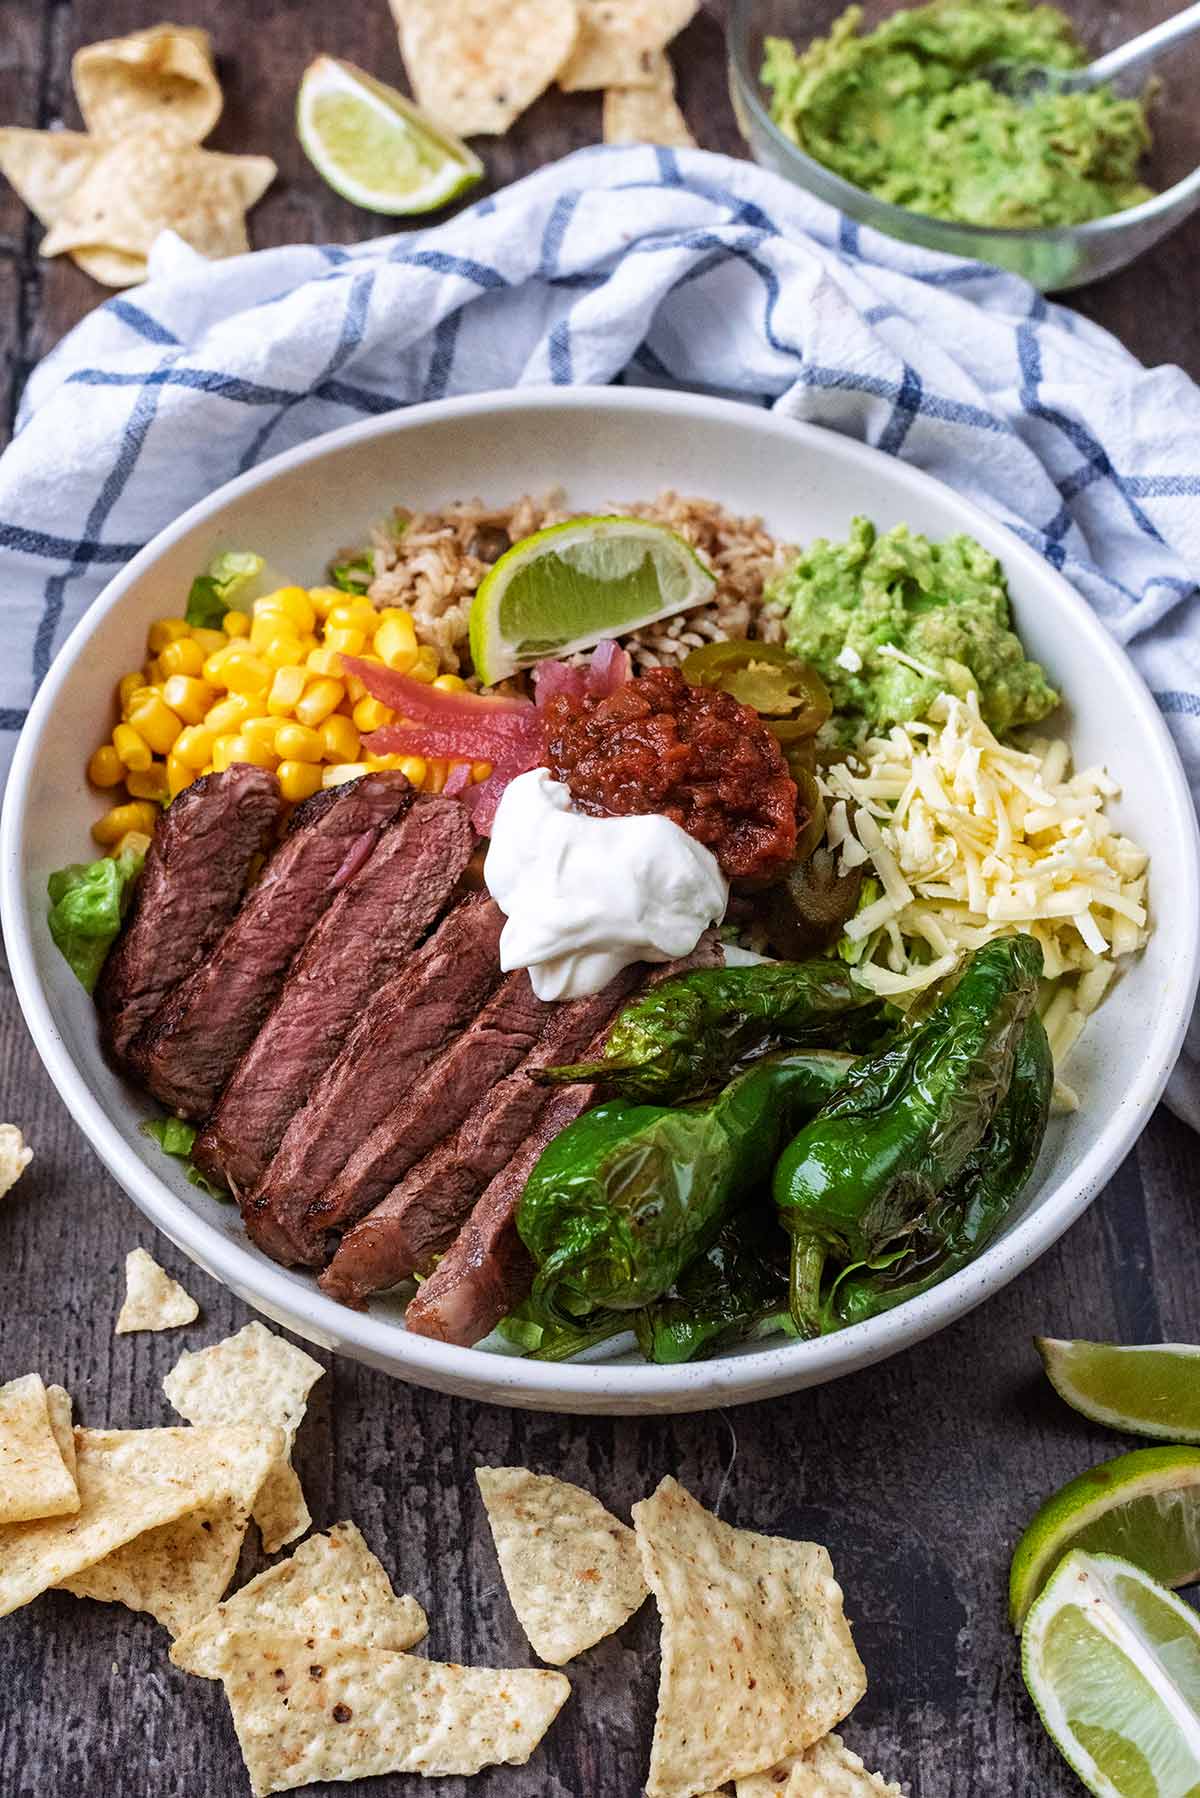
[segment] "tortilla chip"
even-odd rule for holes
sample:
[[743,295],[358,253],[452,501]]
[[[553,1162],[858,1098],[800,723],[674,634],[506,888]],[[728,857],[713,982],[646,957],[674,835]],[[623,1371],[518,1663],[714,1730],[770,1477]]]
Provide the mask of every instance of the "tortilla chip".
[[603,105],[603,139],[606,144],[646,143],[672,147],[695,147],[695,141],[675,98],[674,74],[666,54],[660,51],[656,57],[660,70],[660,79],[652,86],[628,87],[611,87],[605,90]]
[[427,1775],[469,1775],[493,1764],[523,1765],[528,1760],[571,1690],[564,1675],[543,1670],[471,1668],[326,1640],[314,1643],[293,1631],[245,1630],[224,1638],[218,1664],[255,1797],[326,1780],[346,1780],[407,1771]]
[[[14,127],[0,128],[0,169],[25,204],[45,227],[52,226],[62,213],[70,196],[97,157],[97,148],[85,134],[66,131],[45,131]],[[15,1126],[3,1126],[4,1130],[21,1137]],[[4,1158],[12,1166],[11,1152]]]
[[77,1513],[81,1505],[75,1478],[60,1449],[52,1426],[45,1385],[38,1374],[30,1374],[0,1386],[0,1524],[16,1524],[33,1519],[51,1518]]
[[553,82],[573,49],[579,27],[576,0],[508,0],[500,7],[492,0],[390,0],[405,65],[416,98],[443,126],[460,135],[501,134]]
[[112,139],[138,132],[145,125],[165,126],[183,142],[199,143],[212,131],[222,111],[223,97],[214,69],[211,40],[202,29],[161,24],[128,36],[84,46],[72,58],[72,80],[87,130],[98,138]]
[[53,1385],[45,1389],[50,1427],[61,1456],[73,1482],[76,1480],[76,1452],[72,1419],[72,1399],[62,1386]]
[[656,1597],[662,1618],[662,1667],[657,1716],[646,1790],[649,1798],[685,1798],[800,1755],[845,1717],[866,1689],[866,1676],[851,1637],[827,1551],[818,1545],[768,1537],[726,1525],[698,1504],[676,1480],[667,1477],[652,1496],[632,1508],[645,1577]]
[[176,1521],[149,1530],[74,1577],[59,1583],[74,1596],[121,1604],[130,1610],[148,1612],[175,1637],[209,1613],[219,1602],[235,1572],[249,1521],[252,1498],[239,1495],[207,1510],[188,1513]]
[[[249,250],[244,214],[264,193],[277,169],[267,157],[218,155],[179,141],[168,129],[155,126],[101,148],[67,199],[43,241],[39,253],[45,258],[67,251],[89,253],[91,273],[103,270],[108,283],[128,285],[145,277],[145,258],[161,230],[171,229],[207,258],[222,258]],[[97,252],[118,252],[119,262],[97,259]]]
[[[4,1196],[16,1183],[32,1158],[32,1150],[26,1146],[21,1130],[13,1124],[0,1124],[0,1197]],[[0,169],[3,169],[3,148],[0,144]],[[6,135],[0,130],[0,140]]]
[[305,1415],[307,1394],[325,1370],[310,1356],[254,1321],[232,1336],[206,1349],[184,1353],[162,1383],[171,1405],[194,1425],[263,1422],[278,1426],[285,1432],[286,1448],[279,1467],[272,1469],[253,1508],[266,1552],[271,1553],[303,1534],[312,1520],[299,1483],[289,1463],[296,1430]]
[[302,1543],[290,1558],[266,1570],[200,1620],[173,1644],[169,1657],[177,1667],[202,1677],[218,1678],[225,1639],[246,1629],[291,1631],[303,1635],[310,1644],[325,1640],[379,1650],[404,1651],[423,1639],[428,1630],[425,1612],[413,1597],[396,1597],[386,1572],[353,1523],[345,1522]]
[[535,1653],[543,1660],[559,1666],[621,1627],[648,1596],[634,1532],[612,1515],[593,1495],[575,1485],[519,1467],[482,1467],[475,1470],[510,1601]]
[[72,1578],[136,1537],[195,1510],[209,1510],[238,1488],[239,1466],[247,1459],[278,1456],[282,1438],[276,1431],[248,1426],[226,1430],[181,1428],[135,1431],[76,1430],[79,1511],[70,1516],[13,1524],[0,1530],[0,1617],[8,1614],[50,1587]]
[[193,1322],[199,1314],[199,1306],[182,1286],[166,1273],[143,1248],[137,1247],[126,1256],[126,1295],[115,1326],[115,1334],[172,1329]]
[[736,1781],[736,1798],[904,1798],[901,1787],[867,1771],[860,1757],[847,1748],[839,1736],[831,1734],[809,1748],[798,1759],[764,1773]]
[[658,86],[660,79],[656,58],[695,15],[700,0],[579,0],[580,28],[574,51],[559,74],[559,86],[567,92],[615,87]]

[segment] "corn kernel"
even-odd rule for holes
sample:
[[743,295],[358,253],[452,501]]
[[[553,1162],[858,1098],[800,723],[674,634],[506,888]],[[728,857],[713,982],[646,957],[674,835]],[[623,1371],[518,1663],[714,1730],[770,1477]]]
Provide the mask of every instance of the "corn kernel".
[[391,770],[398,769],[403,758],[393,753],[378,755],[368,752],[365,758],[371,771]]
[[159,669],[164,680],[174,676],[196,677],[201,674],[204,661],[204,653],[192,637],[183,637],[173,641],[166,646],[158,658]]
[[318,764],[289,758],[280,762],[277,771],[281,791],[285,800],[292,802],[304,801],[322,788],[323,770]]
[[408,672],[411,677],[424,683],[431,684],[438,674],[439,668],[439,660],[438,651],[432,645],[425,645],[420,648],[414,661]]
[[492,772],[492,763],[488,761],[477,761],[472,763],[471,772],[472,783],[480,783],[488,779]]
[[247,718],[255,714],[255,701],[243,695],[230,695],[211,707],[204,720],[205,726],[215,735],[236,733]]
[[322,733],[299,723],[287,721],[278,723],[275,740],[276,752],[286,761],[309,763],[319,763],[324,757],[325,747]]
[[265,696],[271,684],[274,671],[271,664],[260,656],[249,652],[230,656],[222,671],[222,681],[231,693],[246,696]]
[[317,615],[309,595],[303,588],[296,586],[280,588],[255,602],[254,609],[256,616],[264,612],[273,612],[287,617],[298,632],[311,631],[314,627]]
[[320,734],[324,747],[324,759],[333,762],[352,762],[359,756],[360,736],[351,719],[343,715],[335,713],[324,720],[320,727]]
[[144,696],[136,696],[129,713],[129,722],[156,754],[163,755],[172,747],[182,728],[182,723],[159,693],[147,689]]
[[200,723],[217,698],[216,690],[207,683],[190,675],[179,674],[170,676],[162,688],[162,700],[168,708],[188,725],[195,725]]
[[223,630],[200,627],[194,627],[191,634],[193,639],[201,649],[205,657],[227,646],[228,638]]
[[306,669],[318,675],[336,678],[341,675],[341,662],[337,652],[324,645],[308,653],[305,662]]
[[428,771],[426,759],[419,757],[400,757],[398,763],[400,770],[413,787],[419,789],[423,788]]
[[425,778],[422,790],[433,793],[440,793],[444,787],[449,771],[450,763],[444,759],[428,760]]
[[341,681],[328,678],[320,678],[311,683],[294,709],[297,720],[314,729],[335,711],[344,698],[345,690]]
[[[356,703],[365,697],[369,697],[369,690],[362,680],[358,675],[347,673],[345,677],[348,696],[352,703]],[[366,652],[358,659],[368,665],[383,668],[385,665],[380,657],[373,653]]]
[[303,694],[308,680],[308,673],[304,668],[284,667],[275,673],[267,700],[268,713],[278,716],[286,716],[292,712]]
[[124,718],[134,695],[146,686],[144,675],[140,672],[130,672],[122,677],[118,683],[117,691],[118,705]]
[[151,800],[161,804],[165,803],[169,797],[167,773],[165,763],[156,760],[147,771],[141,772],[132,771],[128,774],[126,782],[128,792],[132,798],[142,800]]
[[273,770],[278,762],[273,753],[255,744],[242,734],[219,736],[214,744],[213,757],[213,766],[216,771],[221,772],[236,764],[249,764]]
[[153,656],[161,653],[172,641],[189,636],[190,627],[184,618],[165,618],[151,624],[147,636],[147,649]]
[[370,602],[364,599],[345,602],[330,609],[326,621],[327,627],[363,630],[368,635],[372,635],[380,620],[380,614]]
[[293,633],[281,629],[266,643],[259,646],[262,654],[273,669],[302,666],[305,661],[306,653],[299,638]]
[[92,785],[102,789],[110,788],[119,784],[125,778],[125,767],[112,744],[104,744],[94,752],[88,763],[87,776]]
[[322,787],[326,789],[332,788],[358,778],[371,771],[367,762],[350,762],[327,765],[322,772]]
[[277,756],[276,739],[280,721],[272,717],[259,717],[249,718],[243,723],[240,733],[254,746]]
[[289,634],[298,637],[289,618],[284,613],[256,608],[249,630],[248,639],[250,646],[258,652],[262,652],[270,641],[282,634]]
[[225,614],[222,621],[222,626],[227,636],[231,639],[238,639],[245,638],[249,633],[251,626],[250,617],[244,612],[234,609]]
[[417,658],[418,647],[411,619],[406,616],[385,616],[375,633],[373,648],[387,666],[399,672],[409,672]]
[[192,767],[173,751],[166,759],[166,769],[168,792],[171,799],[193,782],[208,759],[198,767]]
[[360,654],[367,644],[366,632],[356,627],[327,627],[325,635],[325,645],[327,649],[353,656]]
[[360,732],[368,733],[392,722],[396,716],[394,710],[373,697],[367,695],[357,700],[352,712],[353,722]]
[[115,727],[112,740],[113,748],[127,770],[143,772],[151,765],[152,753],[149,746],[135,728],[125,722]]
[[344,602],[346,596],[343,591],[335,587],[327,586],[308,589],[308,597],[317,619],[325,619],[333,608]]
[[158,806],[148,801],[134,801],[113,808],[93,824],[91,832],[93,839],[102,846],[110,847],[129,831],[135,830],[151,836],[160,814]]
[[229,663],[229,653],[232,646],[227,644],[205,658],[202,667],[202,677],[211,685],[222,689],[226,688],[225,671]]
[[215,737],[214,729],[203,726],[189,726],[181,732],[168,759],[168,774],[170,780],[170,762],[177,762],[194,774],[203,770],[211,762]]
[[466,683],[460,676],[450,674],[436,676],[432,684],[435,690],[446,692],[461,692],[467,690]]
[[131,829],[126,831],[110,848],[109,853],[114,859],[126,854],[145,856],[151,845],[151,836],[145,832]]

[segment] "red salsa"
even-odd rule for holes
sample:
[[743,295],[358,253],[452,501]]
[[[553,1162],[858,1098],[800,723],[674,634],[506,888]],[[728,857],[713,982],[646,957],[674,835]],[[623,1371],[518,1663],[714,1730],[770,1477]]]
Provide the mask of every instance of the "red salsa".
[[797,843],[797,792],[779,744],[755,711],[721,690],[689,686],[677,669],[659,667],[625,683],[607,697],[559,693],[545,705],[546,767],[569,787],[576,806],[592,815],[666,815],[712,851],[728,879],[776,877],[792,859]]

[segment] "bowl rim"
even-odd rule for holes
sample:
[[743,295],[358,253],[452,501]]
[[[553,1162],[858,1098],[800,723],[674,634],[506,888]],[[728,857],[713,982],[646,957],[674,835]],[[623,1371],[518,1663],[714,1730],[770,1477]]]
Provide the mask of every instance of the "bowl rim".
[[[992,226],[937,217],[881,198],[812,157],[782,131],[763,102],[758,74],[747,65],[745,35],[753,0],[731,0],[726,37],[728,58],[738,89],[738,98],[786,161],[793,161],[832,193],[832,203],[857,218],[865,208],[871,215],[862,222],[903,239],[902,222],[916,219],[932,233],[957,234],[970,233],[973,238],[1000,243],[1054,246],[1105,241],[1138,224],[1152,224],[1191,197],[1200,203],[1200,167],[1136,205],[1074,225],[1031,227]],[[943,253],[962,254],[949,245]]]
[[219,516],[229,502],[366,441],[418,431],[426,424],[513,412],[626,413],[632,419],[671,415],[739,426],[844,459],[851,470],[877,471],[882,458],[898,494],[948,496],[985,540],[1001,534],[1006,565],[1019,568],[1073,613],[1089,653],[1100,656],[1126,691],[1134,736],[1152,739],[1165,766],[1164,804],[1182,830],[1184,864],[1175,875],[1200,893],[1200,833],[1182,765],[1162,715],[1128,657],[1062,575],[1004,525],[935,477],[842,434],[736,401],[669,389],[533,387],[416,404],[321,435],[264,462],[213,491],[164,528],[108,582],[61,647],[35,697],[15,752],[0,824],[0,908],[15,990],[36,1048],[67,1109],[124,1191],[177,1246],[236,1293],[308,1339],[341,1348],[421,1384],[464,1392],[486,1385],[495,1402],[545,1408],[556,1400],[590,1409],[682,1411],[755,1399],[849,1373],[922,1340],[957,1319],[1028,1267],[1082,1214],[1143,1129],[1181,1049],[1200,975],[1200,907],[1188,941],[1177,945],[1176,970],[1138,1072],[1091,1145],[1053,1194],[961,1272],[903,1306],[839,1333],[676,1367],[604,1362],[544,1363],[447,1344],[406,1332],[401,1322],[350,1310],[266,1259],[241,1235],[206,1219],[169,1188],[125,1142],[73,1063],[38,977],[23,863],[29,787],[43,736],[55,719],[58,696],[103,620],[179,538]]

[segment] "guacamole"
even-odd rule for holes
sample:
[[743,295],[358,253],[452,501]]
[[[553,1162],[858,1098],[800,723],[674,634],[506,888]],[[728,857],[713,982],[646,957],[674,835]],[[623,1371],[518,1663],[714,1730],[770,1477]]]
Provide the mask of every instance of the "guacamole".
[[860,35],[861,7],[852,5],[834,24],[828,38],[815,40],[801,53],[787,39],[767,39],[761,80],[772,90],[772,117],[804,152],[861,188],[921,214],[982,226],[1019,227],[1072,225],[1121,210],[1151,196],[1137,177],[1138,163],[1151,142],[1142,100],[1118,97],[1109,87],[1075,94],[1043,93],[1022,101],[1001,93],[982,73],[996,63],[1035,64],[1067,69],[1084,65],[1089,57],[1059,9],[1022,0],[933,0],[932,4],[896,12],[868,35]]
[[[983,717],[998,734],[1040,720],[1056,707],[1059,698],[1040,666],[1027,658],[1014,630],[1004,572],[994,556],[965,534],[935,543],[901,525],[880,536],[867,518],[858,517],[845,544],[817,539],[768,591],[767,598],[787,608],[784,620],[788,649],[817,668],[830,690],[836,714],[876,729],[922,717],[941,691],[977,688]],[[910,662],[898,660],[883,645],[902,653]]]

